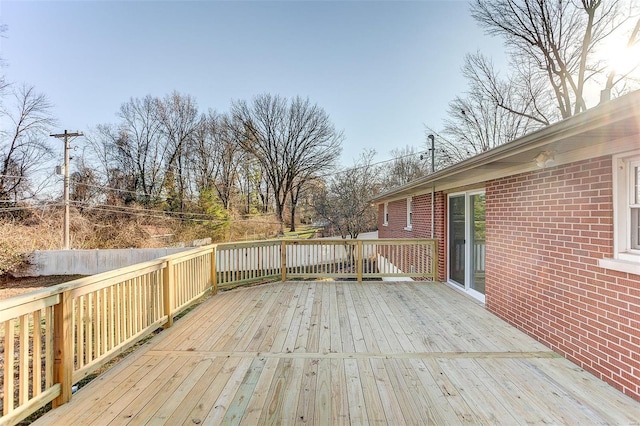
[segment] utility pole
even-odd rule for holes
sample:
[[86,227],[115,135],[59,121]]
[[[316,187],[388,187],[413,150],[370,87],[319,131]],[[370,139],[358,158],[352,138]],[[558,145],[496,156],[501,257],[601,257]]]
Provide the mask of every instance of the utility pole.
[[[434,239],[435,237],[435,182],[432,187],[431,196],[431,238]],[[430,152],[431,150],[431,174],[435,173],[435,139],[433,134],[429,134],[428,137],[431,143]]]
[[435,173],[435,150],[434,135],[429,133],[428,138],[431,142],[431,146],[429,150],[431,153],[431,173]]
[[70,197],[70,178],[69,180],[70,172],[70,138],[73,138],[84,135],[80,132],[70,133],[66,130],[61,134],[49,134],[53,137],[64,140],[64,169],[63,173],[64,177],[64,222],[63,226],[64,230],[64,235],[63,240],[64,250],[70,250],[70,245],[69,231],[70,223],[69,199]]

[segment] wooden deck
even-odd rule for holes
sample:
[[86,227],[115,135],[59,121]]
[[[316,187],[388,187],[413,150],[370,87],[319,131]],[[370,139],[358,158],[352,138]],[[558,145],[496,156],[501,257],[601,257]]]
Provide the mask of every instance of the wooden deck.
[[637,424],[640,420],[640,404],[602,382],[487,312],[483,306],[445,285],[420,282],[370,283],[342,282],[286,282],[218,293],[73,396],[72,401],[45,415],[36,424],[86,425],[91,424],[249,424],[457,424],[461,423],[538,424]]

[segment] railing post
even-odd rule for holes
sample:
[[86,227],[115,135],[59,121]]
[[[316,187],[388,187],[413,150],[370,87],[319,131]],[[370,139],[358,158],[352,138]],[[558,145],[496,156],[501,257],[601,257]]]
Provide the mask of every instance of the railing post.
[[281,278],[282,282],[285,282],[286,280],[287,275],[286,270],[286,244],[285,240],[281,240],[281,265],[280,263],[281,271]]
[[358,239],[357,244],[357,254],[356,252],[357,260],[357,280],[358,282],[362,282],[363,276],[363,241]]
[[216,260],[217,246],[213,246],[212,248],[211,259],[211,278],[212,294],[217,294],[217,269]]
[[174,294],[174,275],[173,270],[174,268],[172,259],[167,259],[167,263],[164,269],[163,274],[163,294],[164,312],[167,317],[167,321],[163,328],[171,327],[173,323],[173,313],[172,313]]
[[60,384],[60,393],[58,397],[53,400],[53,407],[55,408],[67,402],[71,399],[72,391],[72,381],[74,365],[73,336],[73,300],[68,291],[61,292],[61,302],[54,306],[54,382]]
[[432,249],[432,256],[431,256],[433,263],[432,268],[434,276],[433,281],[435,282],[439,280],[438,269],[439,260],[438,257],[438,242],[437,240],[433,240],[431,245]]

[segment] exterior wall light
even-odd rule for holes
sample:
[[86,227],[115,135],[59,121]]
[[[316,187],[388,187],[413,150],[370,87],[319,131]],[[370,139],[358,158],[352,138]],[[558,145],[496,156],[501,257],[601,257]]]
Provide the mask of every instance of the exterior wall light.
[[552,151],[541,151],[535,159],[537,167],[544,168],[551,166],[555,164],[555,153]]

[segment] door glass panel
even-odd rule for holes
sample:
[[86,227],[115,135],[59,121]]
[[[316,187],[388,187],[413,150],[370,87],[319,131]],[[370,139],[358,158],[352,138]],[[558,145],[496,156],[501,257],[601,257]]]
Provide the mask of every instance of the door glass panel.
[[465,287],[465,195],[453,196],[449,198],[449,279]]
[[486,249],[485,238],[486,231],[485,222],[485,194],[476,194],[470,196],[470,213],[471,239],[470,246],[472,251],[470,260],[471,278],[470,288],[471,288],[485,295],[485,253]]

